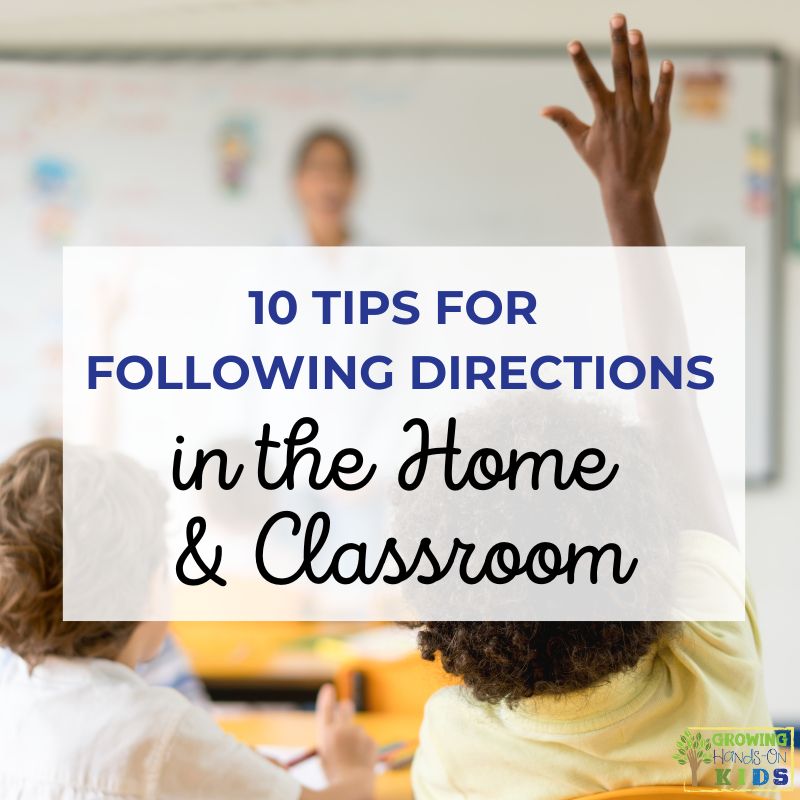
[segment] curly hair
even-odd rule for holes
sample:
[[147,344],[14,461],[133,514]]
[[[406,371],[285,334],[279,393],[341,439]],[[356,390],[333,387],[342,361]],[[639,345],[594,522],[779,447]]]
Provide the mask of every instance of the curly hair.
[[[624,465],[627,481],[588,498],[544,483],[535,491],[535,502],[519,492],[476,493],[457,504],[434,483],[398,499],[394,529],[399,540],[415,540],[422,531],[435,542],[450,541],[468,531],[485,547],[498,540],[500,532],[522,544],[544,531],[552,542],[601,544],[610,540],[639,558],[636,587],[620,593],[618,585],[607,585],[603,598],[611,620],[624,618],[632,607],[646,606],[655,594],[671,590],[663,564],[671,563],[679,531],[685,527],[660,468],[648,430],[628,423],[613,406],[587,400],[525,394],[479,405],[459,417],[461,451],[473,454],[488,441],[500,452],[523,451],[528,444],[536,451],[555,443],[565,452],[578,452],[589,441]],[[421,621],[432,608],[440,620],[409,623],[418,630],[418,646],[425,660],[440,659],[444,671],[460,679],[478,701],[513,704],[530,697],[561,695],[592,688],[637,665],[658,643],[680,630],[675,623],[656,621],[575,621],[577,605],[572,606],[565,620],[535,621],[542,607],[533,586],[487,586],[486,582],[465,587],[454,581],[451,589],[433,594],[427,585],[411,584],[405,594]],[[559,598],[589,602],[568,586]],[[485,609],[494,620],[478,621]]]
[[492,702],[504,701],[512,705],[526,698],[545,695],[559,695],[596,686],[613,675],[631,669],[663,639],[674,631],[675,623],[654,621],[650,622],[440,622],[412,623],[412,627],[419,627],[418,646],[424,659],[434,661],[439,654],[444,671],[460,678],[478,701]]
[[138,622],[111,622],[63,621],[62,602],[63,583],[62,500],[62,483],[63,443],[57,439],[40,439],[21,448],[0,466],[0,645],[8,647],[33,667],[49,655],[72,657],[114,657],[129,639]]

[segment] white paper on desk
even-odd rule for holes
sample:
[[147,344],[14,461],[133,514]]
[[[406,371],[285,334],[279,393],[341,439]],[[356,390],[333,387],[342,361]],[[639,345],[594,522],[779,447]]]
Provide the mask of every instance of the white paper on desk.
[[[316,756],[306,760],[290,769],[289,772],[306,788],[317,790],[326,788],[329,784],[328,780],[324,772],[320,758]],[[259,745],[256,749],[258,753],[279,763],[284,764],[306,752],[307,748],[272,745]]]
[[[306,760],[290,769],[289,772],[306,788],[318,790],[328,787],[329,783],[324,771],[319,757],[315,756]],[[257,746],[256,749],[258,753],[279,763],[283,764],[303,754],[308,749],[301,747],[292,747],[266,744]],[[385,763],[377,763],[375,769],[376,775],[386,770]]]

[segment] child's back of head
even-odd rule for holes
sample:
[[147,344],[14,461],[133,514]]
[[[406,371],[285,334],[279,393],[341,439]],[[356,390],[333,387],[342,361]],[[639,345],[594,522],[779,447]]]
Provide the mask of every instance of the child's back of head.
[[63,570],[62,565],[63,552],[62,525],[63,445],[59,439],[41,439],[21,448],[0,466],[0,645],[7,647],[33,666],[49,655],[71,657],[114,656],[122,647],[137,625],[132,622],[64,622],[62,616]]

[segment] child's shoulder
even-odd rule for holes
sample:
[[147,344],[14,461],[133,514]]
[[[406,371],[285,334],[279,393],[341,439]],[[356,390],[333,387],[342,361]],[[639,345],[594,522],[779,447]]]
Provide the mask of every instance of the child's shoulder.
[[451,685],[439,689],[430,696],[425,705],[425,711],[426,715],[436,713],[450,709],[464,709],[469,707],[475,702],[467,690],[461,685]]
[[454,685],[442,688],[435,692],[426,702],[424,716],[424,726],[430,731],[441,728],[451,731],[458,725],[492,724],[498,721],[498,705],[479,701],[474,696],[464,685]]
[[100,659],[72,659],[49,657],[32,669],[17,656],[4,655],[5,666],[0,677],[0,703],[5,711],[0,717],[0,750],[11,756],[0,768],[0,779],[27,787],[32,784],[77,786],[124,796],[148,796],[149,787],[158,785],[164,759],[189,712],[190,704],[176,692],[149,686],[131,670],[120,664]]

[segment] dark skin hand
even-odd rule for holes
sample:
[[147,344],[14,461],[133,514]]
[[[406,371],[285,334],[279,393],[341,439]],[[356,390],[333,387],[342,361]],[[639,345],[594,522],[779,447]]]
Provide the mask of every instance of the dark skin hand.
[[628,31],[625,16],[618,14],[611,17],[610,28],[614,91],[606,87],[581,43],[574,40],[567,47],[579,76],[593,104],[595,118],[591,125],[584,123],[571,110],[558,106],[549,106],[541,110],[542,115],[558,123],[565,132],[576,150],[598,180],[613,243],[625,246],[663,246],[665,242],[654,200],[656,187],[665,156],[670,133],[669,104],[674,78],[674,67],[670,61],[662,61],[656,95],[651,99],[648,59],[643,36],[639,30]]
[[[560,124],[579,155],[597,178],[614,246],[665,246],[665,240],[655,203],[655,193],[670,134],[669,105],[675,70],[671,61],[662,61],[656,93],[651,101],[649,68],[643,35],[637,30],[628,31],[625,16],[616,13],[610,22],[614,92],[605,86],[581,43],[573,40],[567,48],[594,107],[595,119],[590,127],[567,109],[555,105],[542,109],[542,115]],[[659,438],[663,462],[676,476],[676,492],[683,496],[683,528],[710,531],[737,544],[724,495],[693,394],[684,392],[669,393],[653,392],[636,396],[640,418]],[[688,354],[690,350],[679,293],[667,256],[656,252],[646,261],[625,252],[617,253],[626,333],[634,352]]]

